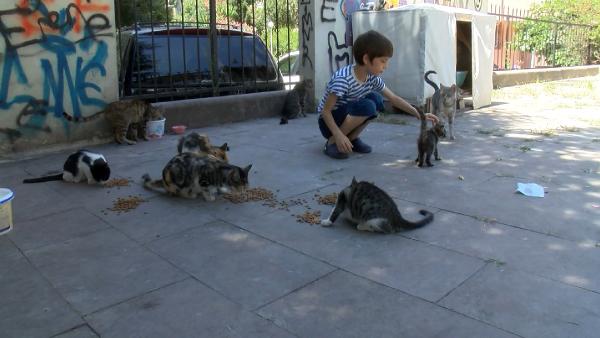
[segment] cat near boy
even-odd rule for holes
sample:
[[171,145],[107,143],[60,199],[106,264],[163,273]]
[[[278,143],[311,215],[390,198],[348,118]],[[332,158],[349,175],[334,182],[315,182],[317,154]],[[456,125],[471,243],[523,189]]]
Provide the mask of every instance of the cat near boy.
[[[420,119],[419,114],[416,109],[385,86],[384,82],[380,76],[386,68],[388,62],[393,55],[393,46],[390,40],[378,32],[371,30],[357,37],[353,45],[353,55],[355,63],[344,67],[335,72],[327,84],[324,94],[318,106],[318,111],[320,115],[318,122],[321,133],[327,140],[323,151],[327,156],[337,159],[345,159],[353,152],[369,154],[373,148],[361,140],[360,135],[370,120],[376,118],[378,111],[383,111],[383,99],[386,98],[394,106]],[[433,114],[427,114],[426,118],[435,122],[439,119]]]

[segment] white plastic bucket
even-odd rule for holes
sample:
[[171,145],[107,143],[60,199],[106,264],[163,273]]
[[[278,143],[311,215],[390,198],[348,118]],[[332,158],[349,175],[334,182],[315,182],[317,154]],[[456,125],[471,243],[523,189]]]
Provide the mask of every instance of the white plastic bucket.
[[159,138],[163,136],[164,135],[165,123],[166,119],[164,118],[160,120],[150,121],[148,121],[146,127],[146,136],[149,138]]
[[12,229],[13,225],[12,204],[11,200],[14,198],[14,194],[11,190],[4,188],[0,188],[0,235],[7,233]]

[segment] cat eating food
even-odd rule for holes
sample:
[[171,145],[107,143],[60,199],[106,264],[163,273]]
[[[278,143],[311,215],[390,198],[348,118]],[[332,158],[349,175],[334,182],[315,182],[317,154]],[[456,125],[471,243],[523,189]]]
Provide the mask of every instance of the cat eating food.
[[201,195],[206,201],[214,201],[219,193],[243,192],[248,185],[248,176],[252,165],[242,168],[229,164],[210,155],[201,154],[197,154],[189,152],[185,152],[172,158],[163,169],[162,175],[162,179],[152,180],[148,174],[144,174],[142,178],[144,186],[148,189],[176,196],[188,198],[196,198]]
[[441,112],[443,112],[444,117],[448,122],[450,139],[454,140],[455,138],[453,125],[456,111],[457,91],[457,87],[454,83],[449,87],[442,84],[439,87],[427,77],[431,74],[438,74],[434,71],[429,71],[425,73],[424,78],[427,83],[434,88],[434,94],[432,97],[433,114],[439,117]]
[[109,104],[101,111],[96,114],[82,118],[76,118],[65,113],[62,114],[68,121],[75,122],[85,122],[93,119],[103,114],[111,125],[116,142],[120,144],[126,143],[131,145],[136,143],[138,138],[148,140],[146,133],[146,124],[148,121],[159,120],[163,117],[160,110],[144,100],[134,99],[132,100],[125,100],[113,102]]
[[434,166],[431,162],[431,155],[434,154],[435,160],[441,160],[438,153],[438,144],[440,138],[445,138],[446,134],[444,123],[441,121],[437,122],[433,122],[433,126],[429,129],[427,129],[427,120],[423,111],[419,108],[417,108],[421,121],[420,135],[417,141],[418,151],[418,155],[415,162],[418,162],[418,167],[423,167],[424,160],[429,167]]
[[220,146],[214,146],[211,144],[207,135],[196,133],[198,132],[192,132],[183,137],[180,138],[177,147],[179,155],[180,154],[187,152],[193,153],[201,155],[203,154],[207,155],[211,155],[228,163],[228,157],[226,152],[230,150],[229,149],[227,142]]
[[423,226],[433,221],[434,216],[431,212],[424,210],[420,210],[420,214],[425,216],[422,220],[415,222],[410,222],[402,217],[393,199],[383,190],[371,183],[362,181],[358,183],[354,177],[352,183],[341,191],[338,195],[335,206],[330,215],[329,218],[321,221],[321,226],[331,226],[337,219],[341,215],[348,220],[356,224],[356,229],[364,231],[379,232],[388,234],[403,230],[415,229]]
[[28,179],[24,179],[22,183],[34,183],[61,180],[75,183],[85,181],[89,184],[103,184],[110,178],[110,169],[106,160],[103,155],[82,149],[73,154],[69,155],[63,167],[63,172],[60,174]]

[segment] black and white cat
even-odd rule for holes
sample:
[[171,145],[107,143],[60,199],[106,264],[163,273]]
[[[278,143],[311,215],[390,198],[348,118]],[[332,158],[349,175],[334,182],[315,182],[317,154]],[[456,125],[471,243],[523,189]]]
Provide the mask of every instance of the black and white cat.
[[24,179],[22,183],[34,183],[61,180],[74,183],[86,181],[89,184],[101,184],[107,181],[110,176],[110,169],[105,157],[101,154],[95,153],[82,149],[68,156],[68,157],[63,167],[63,172],[60,174],[28,179]]
[[362,181],[358,183],[354,177],[352,183],[340,192],[337,199],[336,204],[329,217],[321,221],[321,226],[332,226],[340,215],[356,225],[356,230],[387,233],[393,233],[402,230],[416,229],[425,225],[433,221],[434,215],[430,212],[426,210],[420,210],[420,214],[425,216],[422,220],[415,222],[410,222],[402,217],[393,199],[383,190],[371,183]]

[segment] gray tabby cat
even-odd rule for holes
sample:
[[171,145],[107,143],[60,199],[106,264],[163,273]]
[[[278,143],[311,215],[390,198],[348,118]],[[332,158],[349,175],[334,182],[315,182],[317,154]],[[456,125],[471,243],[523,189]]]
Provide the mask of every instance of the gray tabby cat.
[[295,87],[287,93],[287,94],[282,112],[282,117],[279,124],[287,124],[289,119],[292,119],[300,117],[306,117],[305,106],[305,102],[307,94],[312,88],[312,80],[308,79],[304,79],[295,85]]
[[116,142],[121,144],[126,143],[131,145],[136,143],[138,137],[148,141],[146,134],[146,122],[154,120],[159,120],[163,117],[161,111],[157,108],[153,107],[150,103],[143,100],[135,99],[131,100],[125,100],[113,102],[107,105],[102,111],[90,116],[78,118],[69,115],[64,111],[63,115],[68,121],[77,122],[87,122],[100,116],[104,115],[111,125],[113,129],[114,135]]
[[426,217],[417,222],[411,222],[404,219],[401,215],[395,203],[391,197],[381,189],[371,183],[362,181],[358,182],[353,178],[351,185],[345,188],[338,194],[338,198],[329,218],[321,221],[321,226],[331,226],[336,220],[341,215],[352,222],[357,224],[357,230],[387,233],[393,233],[402,230],[407,230],[421,227],[433,221],[434,216],[431,212],[424,210],[420,210],[420,214]]
[[440,87],[427,77],[431,74],[438,74],[434,71],[429,71],[425,73],[424,79],[427,83],[434,88],[434,94],[432,97],[433,113],[440,118],[440,112],[444,112],[444,118],[446,118],[448,122],[449,128],[450,139],[454,140],[455,139],[453,127],[454,119],[456,111],[457,91],[457,86],[454,84],[448,87],[440,83]]
[[144,186],[148,189],[177,196],[188,198],[194,198],[201,196],[207,201],[214,201],[219,193],[241,192],[248,186],[248,175],[252,165],[242,168],[227,163],[211,155],[201,155],[187,152],[175,156],[170,160],[164,168],[162,174],[162,179],[156,180],[152,180],[147,173],[142,176]]
[[421,118],[421,128],[419,137],[417,141],[418,149],[418,155],[416,161],[419,167],[423,167],[424,160],[429,167],[433,166],[430,159],[433,152],[436,160],[441,160],[438,153],[438,148],[439,138],[446,138],[446,132],[444,124],[441,120],[434,124],[432,128],[427,129],[427,120],[424,113],[420,108],[416,108]]

